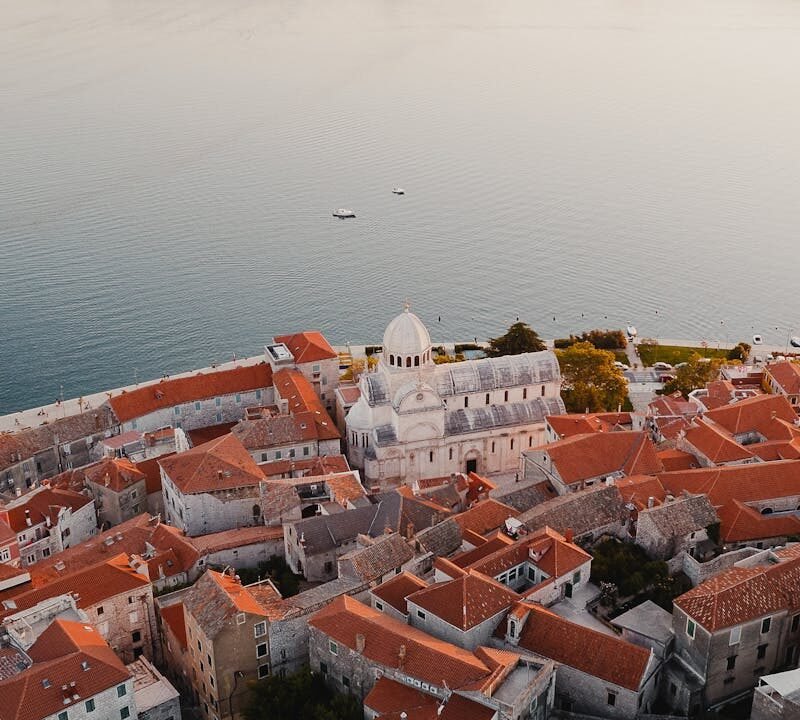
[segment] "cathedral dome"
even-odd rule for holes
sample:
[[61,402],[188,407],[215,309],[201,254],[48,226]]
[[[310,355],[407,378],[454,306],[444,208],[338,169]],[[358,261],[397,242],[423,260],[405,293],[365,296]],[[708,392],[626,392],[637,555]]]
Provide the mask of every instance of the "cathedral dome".
[[431,362],[431,341],[429,333],[422,321],[415,314],[411,313],[407,303],[403,312],[393,319],[386,328],[383,340],[383,358],[385,363],[391,366],[402,367],[415,367]]

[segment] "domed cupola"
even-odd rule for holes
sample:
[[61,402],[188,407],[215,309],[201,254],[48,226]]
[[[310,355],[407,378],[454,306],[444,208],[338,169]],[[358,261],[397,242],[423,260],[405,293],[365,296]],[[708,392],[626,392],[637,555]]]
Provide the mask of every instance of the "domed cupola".
[[407,301],[404,306],[404,311],[392,320],[387,327],[384,334],[382,362],[390,368],[405,369],[412,369],[432,364],[431,340],[428,330],[419,318],[414,314],[410,312],[410,306]]

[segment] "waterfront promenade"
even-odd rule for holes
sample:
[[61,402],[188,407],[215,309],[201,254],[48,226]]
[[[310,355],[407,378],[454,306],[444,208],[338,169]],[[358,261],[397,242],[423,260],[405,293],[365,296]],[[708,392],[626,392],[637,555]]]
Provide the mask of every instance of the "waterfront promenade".
[[[157,378],[126,386],[89,394],[80,397],[61,400],[56,399],[53,403],[0,416],[0,432],[14,432],[27,428],[37,427],[60,418],[76,415],[100,406],[110,398],[123,392],[159,383],[163,378]],[[255,355],[163,377],[174,378],[186,377],[197,374],[256,364],[265,360],[264,354]],[[703,342],[707,348],[732,349],[736,344],[714,340],[698,340],[663,338],[655,338],[659,345],[687,347],[703,347]],[[344,346],[332,346],[341,356],[355,359],[367,357],[366,350],[370,347],[380,346],[379,342],[372,345],[351,343]],[[751,363],[754,356],[781,355],[785,353],[787,346],[761,345],[754,346],[751,352]],[[433,346],[443,346],[446,352],[453,354],[456,345],[478,345],[486,348],[489,343],[468,340],[461,342],[434,342]],[[547,347],[553,348],[553,340],[546,340]]]

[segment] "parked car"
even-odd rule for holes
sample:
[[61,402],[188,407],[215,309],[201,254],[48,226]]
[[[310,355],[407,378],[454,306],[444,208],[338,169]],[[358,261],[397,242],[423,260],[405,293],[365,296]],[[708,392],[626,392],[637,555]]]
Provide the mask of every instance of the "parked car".
[[673,369],[673,366],[668,363],[659,361],[659,362],[654,363],[653,368],[657,370],[664,370],[668,371]]
[[753,336],[753,344],[756,345],[762,345],[763,343],[763,337],[759,334],[757,334]]
[[674,368],[676,370],[683,367],[685,367],[689,364],[686,362],[682,362],[675,365]]
[[630,367],[624,363],[623,363],[619,361],[615,361],[614,365],[618,368],[624,371],[630,370]]

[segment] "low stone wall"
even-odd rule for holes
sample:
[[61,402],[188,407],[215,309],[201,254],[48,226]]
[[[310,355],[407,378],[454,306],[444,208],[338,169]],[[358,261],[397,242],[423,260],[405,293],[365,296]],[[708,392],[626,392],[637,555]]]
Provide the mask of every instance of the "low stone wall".
[[761,552],[754,548],[743,548],[720,555],[709,561],[702,563],[696,560],[686,553],[683,559],[683,572],[689,577],[694,587],[713,576],[724,570],[731,568],[737,563]]

